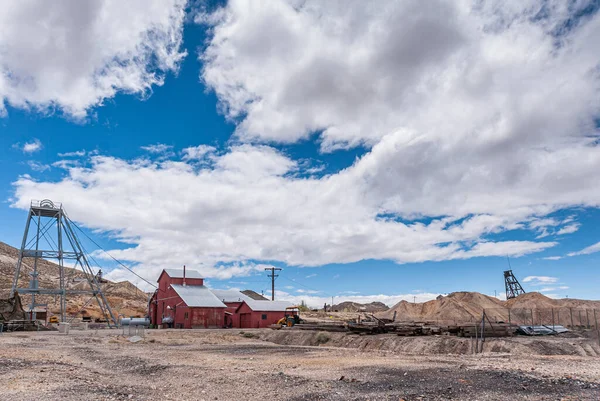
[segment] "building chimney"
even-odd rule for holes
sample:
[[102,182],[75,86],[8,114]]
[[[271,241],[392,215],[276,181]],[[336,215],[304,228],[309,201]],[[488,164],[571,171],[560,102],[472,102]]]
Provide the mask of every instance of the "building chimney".
[[186,267],[184,264],[183,269],[183,286],[186,286]]

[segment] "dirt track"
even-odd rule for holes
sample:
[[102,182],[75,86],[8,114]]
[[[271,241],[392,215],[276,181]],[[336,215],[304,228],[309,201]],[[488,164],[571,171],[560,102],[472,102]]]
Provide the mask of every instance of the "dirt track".
[[113,330],[83,332],[73,332],[67,337],[54,332],[38,333],[17,333],[0,335],[0,386],[3,400],[106,400],[110,399],[157,400],[253,400],[276,399],[299,400],[444,400],[553,399],[598,400],[600,392],[600,361],[598,357],[582,356],[531,356],[492,352],[481,355],[411,355],[390,351],[365,351],[343,348],[276,345],[255,338],[272,334],[268,331],[199,331],[169,330],[149,332],[144,341],[133,344]]

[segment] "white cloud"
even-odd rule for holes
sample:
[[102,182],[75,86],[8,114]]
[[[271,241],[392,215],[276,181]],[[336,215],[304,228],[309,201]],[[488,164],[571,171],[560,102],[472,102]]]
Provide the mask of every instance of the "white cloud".
[[84,149],[83,150],[70,152],[62,153],[58,153],[58,156],[61,157],[80,157],[85,156],[86,152]]
[[49,165],[40,163],[41,162],[33,161],[28,161],[27,163],[30,168],[35,171],[42,172],[47,170],[51,168]]
[[539,292],[543,293],[552,292],[558,290],[565,290],[570,288],[567,286],[559,286],[557,287],[545,287],[541,289],[539,289]]
[[3,5],[0,15],[0,98],[0,114],[6,114],[6,103],[18,108],[52,112],[55,108],[76,119],[86,118],[89,108],[100,105],[107,99],[120,92],[147,96],[155,85],[163,85],[165,72],[177,71],[179,62],[186,55],[180,51],[184,16],[185,0],[136,0],[124,2],[105,0],[91,2],[68,0],[52,3],[40,0],[12,1]]
[[298,289],[297,288],[296,293],[301,294],[318,294],[322,292],[322,291],[313,290],[307,289]]
[[150,153],[158,154],[162,154],[170,151],[173,147],[174,146],[163,144],[158,143],[156,144],[144,146],[141,146],[141,149],[146,151]]
[[202,160],[210,154],[215,152],[216,148],[212,146],[206,145],[200,145],[198,146],[188,147],[182,150],[183,156],[183,160]]
[[573,256],[586,255],[598,252],[600,251],[600,242],[598,242],[583,249],[579,251],[575,252],[568,253],[568,256]]
[[528,283],[533,286],[542,285],[552,284],[558,282],[558,278],[554,277],[546,276],[528,276],[521,280],[525,283]]
[[[197,21],[212,26],[212,41],[201,57],[204,64],[202,80],[217,93],[228,116],[242,121],[236,132],[241,138],[293,142],[320,130],[323,149],[378,143],[383,136],[402,127],[407,129],[406,142],[419,138],[421,147],[434,140],[441,141],[444,153],[454,153],[455,146],[469,144],[480,152],[494,144],[504,149],[488,149],[506,162],[511,159],[499,155],[504,152],[520,156],[516,143],[532,145],[539,136],[569,135],[582,129],[598,107],[596,66],[598,62],[598,45],[594,40],[600,28],[597,16],[586,19],[559,38],[553,36],[585,1],[569,9],[563,1],[515,0],[503,3],[503,8],[482,2],[407,1],[373,4],[361,1],[343,3],[315,1],[292,2],[271,0],[257,4],[244,0],[233,0],[211,16],[201,15]],[[410,130],[418,133],[411,139]]]
[[560,260],[564,257],[560,256],[551,256],[549,257],[545,257],[542,259],[547,260]]
[[315,273],[311,274],[310,274],[305,277],[305,278],[309,279],[307,278],[312,278],[317,276],[317,274]]
[[579,229],[581,225],[578,223],[574,223],[563,227],[555,234],[560,235],[570,234],[575,232]]
[[38,139],[33,139],[33,140],[22,145],[19,143],[13,144],[13,148],[21,150],[23,153],[30,154],[40,151],[43,147],[42,142]]
[[[71,216],[90,227],[115,232],[131,246],[118,255],[141,265],[178,265],[183,258],[206,266],[251,260],[279,261],[293,265],[317,266],[328,263],[347,263],[367,259],[387,259],[402,263],[494,256],[519,256],[554,247],[555,241],[495,241],[493,235],[519,229],[541,235],[567,223],[548,217],[554,211],[572,206],[595,207],[600,206],[600,147],[594,144],[598,132],[593,121],[600,113],[600,41],[600,18],[596,14],[577,20],[573,15],[584,1],[567,8],[561,0],[546,2],[545,14],[539,14],[541,0],[507,1],[499,8],[487,3],[402,1],[375,6],[363,1],[342,4],[331,2],[254,2],[231,0],[223,10],[202,18],[213,26],[210,43],[203,55],[202,79],[216,93],[228,116],[237,123],[235,146],[210,156],[211,163],[193,163],[184,156],[182,161],[126,160],[102,156],[93,157],[91,167],[72,167],[60,182],[38,182],[24,175],[15,184],[17,206],[26,208],[33,197],[67,201]],[[255,142],[295,142],[317,132],[323,151],[363,144],[368,152],[346,169],[320,177],[302,177],[307,167],[272,147]],[[88,204],[95,204],[98,212],[90,215]]]
[[[276,260],[293,265],[316,266],[329,263],[347,263],[367,259],[390,259],[399,263],[459,259],[486,256],[518,256],[552,247],[554,242],[510,241],[495,242],[482,239],[486,234],[513,226],[507,219],[491,216],[474,216],[455,222],[452,218],[434,219],[428,224],[403,222],[378,218],[379,203],[370,201],[360,191],[361,175],[354,177],[363,159],[354,167],[339,174],[317,178],[301,178],[288,174],[297,170],[297,164],[271,147],[243,145],[230,148],[228,152],[214,158],[214,163],[199,169],[185,162],[138,160],[129,161],[103,156],[91,157],[91,167],[64,164],[69,174],[57,182],[40,182],[24,175],[15,183],[17,207],[28,208],[29,200],[43,197],[63,202],[71,217],[91,228],[110,231],[132,247],[113,251],[115,257],[148,266],[180,265],[183,260],[190,266],[200,265],[214,266],[221,262],[268,261]],[[224,276],[217,270],[206,269],[206,275]],[[95,204],[96,213],[89,213],[89,203]]]

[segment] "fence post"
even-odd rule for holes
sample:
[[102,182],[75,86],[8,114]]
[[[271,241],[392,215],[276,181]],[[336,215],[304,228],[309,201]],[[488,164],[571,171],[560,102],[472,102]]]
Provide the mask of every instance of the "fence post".
[[579,326],[583,326],[582,321],[581,314],[581,310],[579,310]]
[[534,326],[534,320],[533,309],[530,309],[531,319],[531,325]]
[[569,308],[570,312],[571,328],[572,329],[574,328],[573,319],[573,317],[572,308]]
[[512,326],[511,321],[511,309],[508,309],[508,317],[509,327]]
[[598,328],[599,330],[598,323],[596,315],[596,309],[593,310],[594,312],[595,327],[598,331]]
[[560,318],[560,309],[558,309],[557,312],[557,320],[559,325],[561,325]]
[[553,331],[555,331],[555,326],[554,315],[554,311],[552,307],[551,311],[552,313],[552,323]]
[[479,345],[478,329],[478,325],[476,322],[475,327],[475,351],[476,355],[478,353]]
[[590,323],[588,309],[586,309],[586,315],[587,325],[587,329],[590,329]]

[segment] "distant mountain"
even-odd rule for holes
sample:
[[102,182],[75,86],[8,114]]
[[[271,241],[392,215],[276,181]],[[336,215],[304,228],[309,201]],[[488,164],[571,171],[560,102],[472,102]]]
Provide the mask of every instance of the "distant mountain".
[[[114,314],[121,314],[125,316],[146,316],[148,295],[127,281],[117,282],[108,281],[101,285]],[[0,241],[0,298],[7,298],[11,288],[19,250]],[[39,288],[58,288],[59,280],[59,274],[58,265],[46,260],[38,259]],[[82,308],[93,317],[100,317],[100,309],[95,301],[86,304],[91,295],[74,295],[67,298],[67,308],[68,314],[78,313]],[[85,279],[84,273],[76,269],[65,267],[66,285],[68,289],[89,289],[89,285]],[[32,263],[33,259],[24,259],[19,277],[18,287],[23,288],[29,287],[30,273],[33,269]],[[59,298],[47,295],[35,297],[39,302],[48,304],[49,311],[54,314],[59,312]],[[30,296],[23,294],[21,298],[25,310],[30,302]]]
[[345,301],[335,305],[331,308],[335,311],[344,312],[365,312],[372,313],[386,311],[390,308],[382,302],[372,302],[367,304],[363,304],[349,301]]
[[267,298],[259,294],[252,290],[243,290],[242,293],[255,300],[268,300]]

